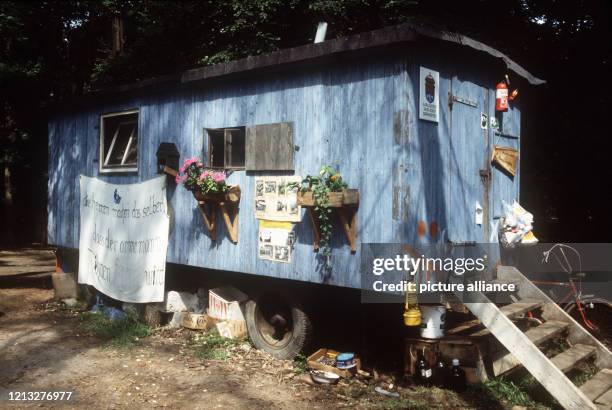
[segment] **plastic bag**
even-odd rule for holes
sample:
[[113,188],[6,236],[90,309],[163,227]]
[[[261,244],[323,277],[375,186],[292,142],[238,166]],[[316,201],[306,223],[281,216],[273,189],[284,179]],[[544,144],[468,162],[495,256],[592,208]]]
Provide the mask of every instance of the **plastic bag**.
[[502,201],[504,212],[500,232],[500,239],[502,243],[509,245],[521,242],[522,243],[537,243],[537,238],[532,234],[534,216],[531,213],[527,211],[516,201],[509,205],[504,201]]

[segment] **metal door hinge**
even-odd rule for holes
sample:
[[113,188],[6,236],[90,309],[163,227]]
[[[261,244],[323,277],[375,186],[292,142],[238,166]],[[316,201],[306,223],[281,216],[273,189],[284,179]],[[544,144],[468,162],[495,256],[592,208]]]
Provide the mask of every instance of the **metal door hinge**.
[[475,101],[455,95],[453,95],[450,91],[449,93],[449,98],[448,103],[451,110],[454,103],[455,102],[470,106],[470,107],[477,108],[479,104]]
[[479,172],[480,177],[483,182],[491,178],[491,170],[489,169],[480,169]]

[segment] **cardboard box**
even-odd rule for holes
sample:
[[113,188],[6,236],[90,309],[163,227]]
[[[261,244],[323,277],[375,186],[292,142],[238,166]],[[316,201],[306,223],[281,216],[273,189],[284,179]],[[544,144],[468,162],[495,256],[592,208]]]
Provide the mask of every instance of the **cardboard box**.
[[355,360],[356,366],[350,369],[339,369],[334,366],[326,365],[318,362],[319,358],[325,356],[328,352],[332,352],[336,354],[340,352],[330,349],[323,348],[318,350],[310,356],[308,357],[307,362],[309,369],[328,371],[338,375],[341,377],[348,378],[353,376],[357,371],[361,369],[361,362],[359,357],[355,355]]
[[232,320],[227,321],[223,321],[216,323],[216,327],[220,335],[223,337],[231,339],[238,339],[243,338],[247,336],[247,329],[245,320],[240,321]]
[[216,320],[212,318],[205,314],[197,314],[188,312],[184,312],[182,323],[183,327],[195,330],[207,330],[211,328],[216,324]]
[[231,286],[217,288],[209,290],[209,300],[208,315],[214,318],[224,321],[230,320],[239,321],[244,321],[244,316],[241,307],[241,303],[247,300],[248,296],[239,290]]

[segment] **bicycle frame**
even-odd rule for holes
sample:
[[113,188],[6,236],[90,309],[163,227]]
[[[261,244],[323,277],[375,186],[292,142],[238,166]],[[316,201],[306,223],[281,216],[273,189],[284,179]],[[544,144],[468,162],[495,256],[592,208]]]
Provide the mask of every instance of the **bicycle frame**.
[[[589,329],[595,331],[599,328],[591,322],[586,316],[583,302],[581,292],[577,290],[576,286],[571,276],[567,282],[541,281],[533,281],[534,284],[568,287],[570,289],[568,293],[558,304],[568,303],[571,298],[573,298],[579,312],[581,318],[585,326]],[[581,255],[576,249],[568,245],[562,244],[556,244],[547,251],[543,252],[543,263],[548,263],[549,256],[552,254],[555,258],[563,270],[569,275],[574,271],[563,249],[569,249],[577,255],[579,263],[579,271],[582,271]],[[558,247],[565,263],[565,265],[563,264],[558,256],[551,252]]]

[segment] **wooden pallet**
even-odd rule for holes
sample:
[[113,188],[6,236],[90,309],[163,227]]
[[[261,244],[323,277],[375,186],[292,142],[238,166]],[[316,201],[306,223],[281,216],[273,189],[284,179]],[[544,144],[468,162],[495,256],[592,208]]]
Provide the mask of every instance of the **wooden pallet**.
[[[477,295],[476,301],[466,302],[465,306],[478,319],[461,324],[447,332],[454,335],[467,334],[472,338],[481,338],[494,337],[506,350],[493,361],[493,371],[497,374],[522,364],[565,409],[612,409],[612,353],[536,286],[513,267],[501,266],[498,270],[498,280],[518,283],[518,302],[501,306],[491,302],[484,294]],[[579,388],[565,374],[588,359],[593,359],[600,371]],[[546,342],[561,336],[565,337],[569,345],[567,349],[550,358],[541,351],[541,346]],[[542,324],[522,330],[517,325],[515,319],[537,309],[541,310]]]

